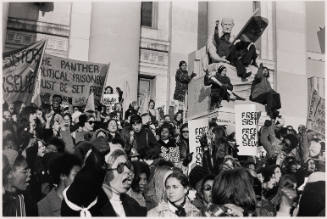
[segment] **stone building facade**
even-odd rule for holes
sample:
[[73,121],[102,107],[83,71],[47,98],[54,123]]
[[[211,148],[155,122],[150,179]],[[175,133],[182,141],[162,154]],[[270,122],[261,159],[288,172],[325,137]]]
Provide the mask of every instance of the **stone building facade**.
[[[286,123],[296,125],[305,122],[309,96],[308,86],[314,87],[319,90],[320,94],[324,96],[324,43],[321,36],[324,31],[324,2],[313,2],[295,1],[289,2],[253,1],[231,2],[216,1],[204,2],[189,1],[129,2],[84,2],[74,2],[54,2],[51,9],[46,12],[41,4],[30,2],[12,3],[2,3],[3,9],[3,47],[5,51],[14,49],[44,38],[48,39],[47,53],[70,58],[101,63],[110,63],[110,67],[108,84],[121,87],[126,94],[125,108],[132,100],[141,99],[147,94],[155,100],[157,106],[165,105],[167,110],[171,102],[175,86],[175,74],[180,60],[189,61],[189,55],[204,46],[209,34],[212,34],[216,20],[226,16],[234,18],[235,25],[233,31],[237,33],[256,9],[261,15],[269,19],[269,25],[257,45],[260,60],[273,70],[273,81],[274,87],[281,95],[282,106],[281,113],[286,118]],[[190,61],[191,69],[196,68]]]

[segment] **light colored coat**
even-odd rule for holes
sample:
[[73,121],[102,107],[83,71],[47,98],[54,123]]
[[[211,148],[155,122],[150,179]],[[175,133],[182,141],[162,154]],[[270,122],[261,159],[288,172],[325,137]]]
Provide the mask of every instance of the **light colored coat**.
[[[153,209],[149,210],[147,216],[160,217],[176,217],[178,216],[174,213],[177,209],[172,205],[167,202],[163,201],[161,202],[160,202],[158,206]],[[186,212],[186,216],[188,217],[192,217],[201,216],[201,213],[199,209],[198,209],[187,199],[184,206]]]

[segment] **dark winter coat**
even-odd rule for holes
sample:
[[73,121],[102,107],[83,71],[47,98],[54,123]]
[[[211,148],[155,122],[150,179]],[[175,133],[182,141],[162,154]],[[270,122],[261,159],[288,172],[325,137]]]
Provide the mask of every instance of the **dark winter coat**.
[[8,192],[6,191],[3,195],[3,216],[12,216],[21,217],[26,216],[26,209],[19,203],[24,202],[25,205],[24,197],[23,195],[18,193],[14,193]]
[[222,86],[221,86],[211,81],[207,73],[204,78],[204,85],[207,86],[211,85],[211,96],[214,97],[218,97],[225,100],[229,100],[229,95],[227,91],[227,89],[231,91],[233,90],[233,85],[232,85],[230,80],[229,77],[220,75],[221,74],[216,74],[215,78],[224,85]]
[[188,75],[188,72],[180,69],[178,69],[175,76],[176,85],[174,95],[174,99],[179,101],[184,102],[186,92],[188,88],[188,83],[191,81],[192,77]]
[[[126,194],[121,194],[120,196],[125,212],[126,216],[129,217],[133,216],[133,217],[137,216],[139,217],[146,216],[147,214],[147,210],[146,208],[139,205],[138,202]],[[98,216],[117,216],[107,196],[103,190],[102,191],[98,197],[99,203],[100,215]]]
[[258,70],[257,74],[256,74],[252,84],[251,87],[251,91],[250,100],[252,100],[256,98],[262,94],[270,92],[274,89],[271,88],[270,81],[269,83],[268,78],[263,75],[263,69],[261,66]]
[[[114,211],[113,207],[103,189],[102,188],[98,196],[98,200],[96,204],[90,210],[92,216],[113,216],[111,217],[117,216],[116,212]],[[126,216],[146,216],[147,212],[146,208],[145,207],[141,207],[134,199],[130,197],[126,194],[121,194],[121,198],[122,204],[124,208]],[[62,215],[79,217],[80,216],[80,212],[71,210],[64,201],[63,203],[62,201],[62,209],[61,211]]]
[[136,149],[139,154],[141,159],[155,159],[159,157],[160,151],[160,146],[157,142],[157,141],[155,137],[149,128],[143,127],[139,133],[134,133],[134,139]]

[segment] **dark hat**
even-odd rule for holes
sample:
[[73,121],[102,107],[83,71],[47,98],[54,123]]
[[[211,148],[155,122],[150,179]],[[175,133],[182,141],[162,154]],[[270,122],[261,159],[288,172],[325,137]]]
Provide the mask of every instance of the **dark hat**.
[[84,160],[85,156],[90,149],[91,149],[93,145],[89,142],[87,141],[84,141],[80,142],[76,145],[75,150],[75,155],[79,157],[80,160]]
[[299,211],[297,216],[325,216],[325,181],[316,181],[318,182],[307,183],[302,194],[302,196],[299,205]]
[[[91,153],[87,156],[85,164],[81,170],[77,174],[73,182],[67,190],[66,195],[68,200],[78,206],[89,206],[97,198],[101,191],[106,171],[105,168],[105,161],[104,154],[100,153],[100,152],[93,148]],[[67,207],[66,200],[63,206]],[[92,211],[92,208],[89,210]]]
[[218,68],[217,72],[220,73],[225,69],[227,68],[223,65],[220,65]]
[[196,184],[208,175],[209,175],[209,173],[207,169],[201,166],[198,165],[194,167],[191,171],[189,175],[189,179],[190,185],[191,187],[195,188]]

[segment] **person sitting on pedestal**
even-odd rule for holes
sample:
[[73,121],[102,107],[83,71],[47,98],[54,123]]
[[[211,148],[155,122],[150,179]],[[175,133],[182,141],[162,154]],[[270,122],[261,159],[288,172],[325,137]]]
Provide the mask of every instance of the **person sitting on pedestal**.
[[235,66],[237,71],[237,75],[242,78],[243,81],[246,81],[246,78],[250,76],[252,72],[246,72],[246,67],[250,65],[251,64],[257,67],[258,67],[256,60],[257,57],[256,50],[254,43],[249,40],[246,36],[246,35],[242,34],[239,39],[235,41],[235,42],[231,48],[230,55],[228,59],[231,63],[231,64]]
[[249,99],[254,102],[260,103],[266,106],[266,110],[268,115],[272,118],[274,119],[280,114],[277,110],[281,108],[280,96],[277,92],[272,89],[269,80],[268,82],[269,74],[269,70],[266,66],[265,68],[262,63],[261,63],[257,73],[251,86],[251,92],[250,97]]
[[226,67],[222,65],[218,68],[218,72],[207,73],[204,78],[204,85],[207,86],[211,85],[211,105],[210,103],[211,110],[221,107],[221,101],[224,100],[230,101],[230,95],[228,91],[228,90],[232,91],[233,89],[233,85],[232,85],[228,76],[226,76]]

